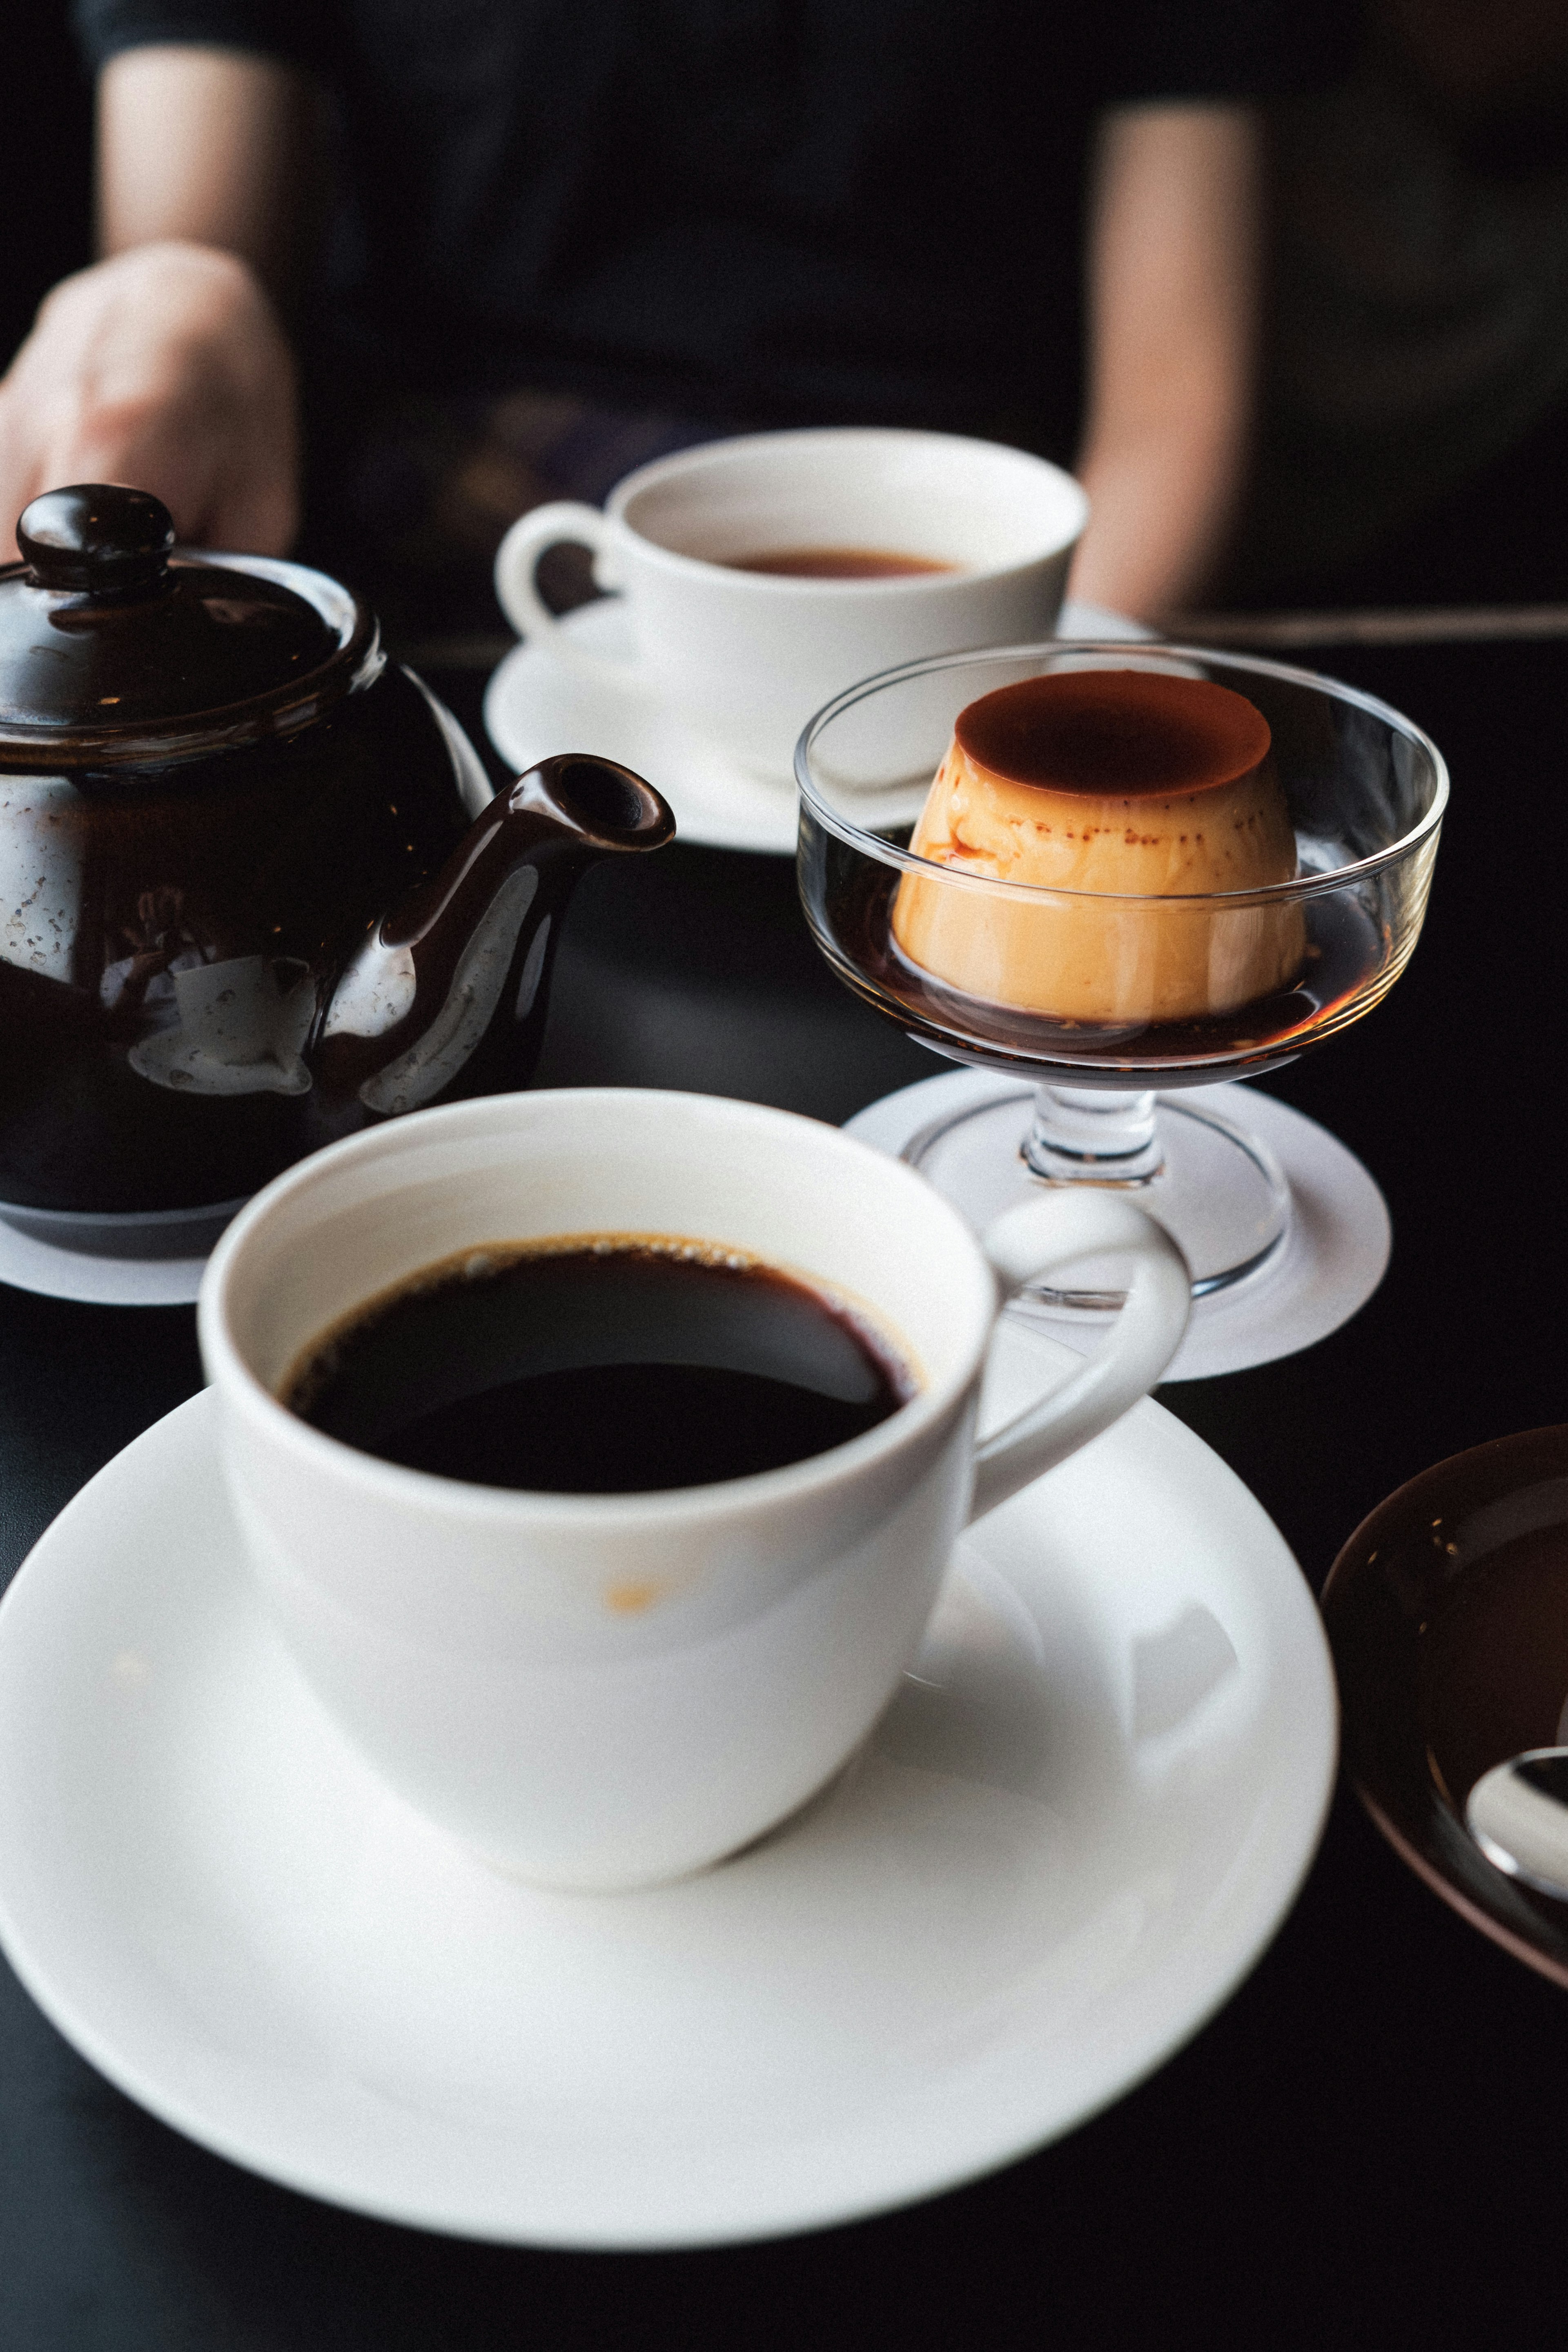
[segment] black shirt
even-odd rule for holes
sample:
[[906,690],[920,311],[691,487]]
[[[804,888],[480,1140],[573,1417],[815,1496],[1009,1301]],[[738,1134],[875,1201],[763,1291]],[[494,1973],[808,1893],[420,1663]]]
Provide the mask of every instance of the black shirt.
[[329,268],[330,311],[341,346],[414,388],[498,392],[514,383],[753,421],[901,421],[990,434],[1069,457],[1077,422],[1086,163],[1095,116],[1106,106],[1142,99],[1264,97],[1321,78],[1335,65],[1343,21],[1316,0],[77,0],[78,26],[93,62],[142,42],[198,41],[277,55],[317,72],[337,100],[346,199]]

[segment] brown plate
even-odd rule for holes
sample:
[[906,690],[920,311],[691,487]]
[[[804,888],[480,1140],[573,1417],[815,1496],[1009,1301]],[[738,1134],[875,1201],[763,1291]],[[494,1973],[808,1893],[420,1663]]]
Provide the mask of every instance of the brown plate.
[[1432,1467],[1391,1496],[1361,1526],[1338,1556],[1321,1601],[1342,1691],[1344,1765],[1374,1822],[1415,1870],[1459,1913],[1531,1967],[1568,1985],[1568,1904],[1530,1890],[1491,1866],[1464,1827],[1463,1808],[1472,1785],[1490,1767],[1524,1749],[1568,1739],[1568,1424],[1498,1439]]

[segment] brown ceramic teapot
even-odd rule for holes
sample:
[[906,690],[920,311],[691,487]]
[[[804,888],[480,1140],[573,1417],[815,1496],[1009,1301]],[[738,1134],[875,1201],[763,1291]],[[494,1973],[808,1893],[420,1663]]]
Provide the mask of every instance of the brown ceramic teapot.
[[658,847],[675,830],[663,799],[627,770],[584,755],[552,758],[497,797],[459,726],[413,674],[384,657],[373,615],[328,577],[289,562],[174,551],[167,509],[137,490],[84,485],[35,499],[17,526],[24,562],[0,569],[0,1216],[44,1239],[101,1252],[184,1255],[205,1247],[237,1203],[288,1162],[371,1121],[437,1101],[526,1084],[537,1057],[560,915],[578,874],[602,855]]

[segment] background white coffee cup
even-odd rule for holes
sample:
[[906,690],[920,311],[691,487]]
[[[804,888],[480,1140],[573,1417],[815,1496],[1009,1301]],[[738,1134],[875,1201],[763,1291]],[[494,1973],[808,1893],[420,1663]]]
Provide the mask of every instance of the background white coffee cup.
[[[520,633],[603,685],[652,691],[750,769],[787,781],[795,740],[815,709],[853,681],[924,654],[1036,638],[1050,633],[1061,603],[1070,553],[1088,520],[1088,499],[1075,479],[1045,460],[1005,446],[936,433],[881,428],[820,428],[748,436],[702,446],[641,467],[616,487],[604,510],[569,501],[542,506],[514,523],[498,551],[494,579],[501,605]],[[542,552],[563,541],[591,546],[598,584],[626,595],[637,658],[624,663],[589,650],[542,603],[533,576]],[[871,550],[929,558],[961,569],[877,579],[824,580],[733,570],[735,560],[805,547]]]
[[[734,1850],[793,1811],[846,1760],[882,1710],[916,1649],[956,1534],[1115,1420],[1153,1383],[1180,1340],[1189,1304],[1185,1265],[1163,1231],[1115,1194],[1045,1195],[1008,1213],[979,1244],[958,1213],[904,1166],[816,1122],[725,1098],[605,1088],[485,1098],[405,1118],[319,1153],[273,1182],[229,1226],[210,1263],[200,1301],[201,1349],[219,1397],[226,1474],[250,1559],[269,1612],[321,1699],[384,1779],[419,1810],[491,1859],[545,1885],[608,1890],[680,1875]],[[853,1442],[773,1473],[652,1495],[552,1496],[475,1486],[388,1465],[309,1427],[274,1394],[302,1350],[353,1307],[450,1253],[501,1240],[632,1231],[727,1243],[858,1300],[919,1370],[919,1393]],[[1098,1353],[1058,1391],[975,1450],[978,1391],[1001,1289],[1103,1248],[1127,1252],[1133,1265],[1128,1304]]]

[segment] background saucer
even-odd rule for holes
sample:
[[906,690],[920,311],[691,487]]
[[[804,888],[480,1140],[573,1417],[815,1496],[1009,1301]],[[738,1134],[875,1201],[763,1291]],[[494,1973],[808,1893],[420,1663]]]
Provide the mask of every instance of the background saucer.
[[[1181,1090],[1183,1104],[1214,1110],[1252,1129],[1275,1155],[1289,1182],[1294,1216],[1285,1243],[1254,1275],[1194,1302],[1186,1335],[1163,1381],[1208,1378],[1274,1360],[1313,1345],[1343,1324],[1365,1304],[1382,1279],[1391,1253],[1392,1227],[1383,1194],[1364,1165],[1324,1128],[1271,1097],[1240,1083]],[[897,1157],[927,1126],[972,1108],[1017,1097],[1019,1138],[1027,1125],[1031,1088],[1015,1078],[963,1069],[903,1088],[868,1107],[845,1123],[845,1131]],[[1100,1317],[1050,1313],[1032,1303],[1021,1313],[1079,1349],[1094,1345]]]
[[[646,2247],[738,2241],[817,2226],[931,2194],[1066,2132],[1158,2066],[1224,2000],[1274,1933],[1316,1848],[1333,1772],[1336,1717],[1328,1654],[1308,1587],[1261,1507],[1201,1441],[1151,1402],[992,1517],[962,1545],[918,1664],[866,1749],[810,1809],[728,1864],[667,1889],[601,1897],[540,1893],[486,1867],[407,1811],[337,1736],[255,1609],[219,1474],[210,1391],[151,1429],[85,1488],[43,1538],[0,1606],[0,1943],[56,2027],[122,2090],[201,2143],[273,2179],[365,2212],[468,2236],[560,2245]],[[1015,1411],[1071,1363],[1048,1339],[1006,1331],[987,1391],[987,1418]]]
[[160,1307],[188,1304],[196,1299],[206,1255],[186,1258],[145,1260],[100,1255],[58,1246],[22,1233],[0,1217],[0,1281],[49,1297],[96,1305]]
[[[630,766],[667,796],[676,815],[679,837],[689,844],[794,856],[796,845],[797,805],[793,779],[763,779],[742,768],[697,734],[635,677],[620,692],[570,670],[546,649],[523,643],[503,659],[490,679],[483,702],[486,729],[500,755],[520,772],[554,752],[590,751]],[[630,664],[633,636],[620,598],[605,598],[570,612],[562,624],[595,653]],[[1089,638],[1147,638],[1152,632],[1123,616],[1070,600],[1060,615],[1059,635]]]

